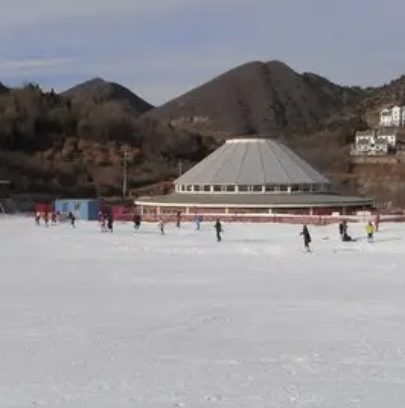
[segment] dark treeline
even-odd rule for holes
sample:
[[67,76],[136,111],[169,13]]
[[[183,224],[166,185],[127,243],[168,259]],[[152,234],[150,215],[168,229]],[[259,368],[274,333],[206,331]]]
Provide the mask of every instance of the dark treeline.
[[176,175],[178,162],[190,163],[201,159],[215,146],[213,140],[194,131],[174,129],[168,124],[162,123],[155,119],[140,117],[140,113],[129,103],[125,101],[104,99],[95,97],[74,99],[52,92],[44,92],[36,85],[29,84],[21,88],[9,90],[4,87],[0,88],[0,177],[11,179],[15,190],[22,192],[51,192],[57,194],[81,195],[98,194],[114,195],[120,193],[124,151],[127,151],[130,187],[137,187]]

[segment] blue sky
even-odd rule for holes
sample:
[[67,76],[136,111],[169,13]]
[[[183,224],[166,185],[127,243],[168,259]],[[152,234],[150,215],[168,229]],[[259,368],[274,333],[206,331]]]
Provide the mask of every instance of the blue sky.
[[156,106],[183,93],[237,65],[254,60],[268,61],[275,59],[283,61],[299,72],[313,71],[339,83],[350,85],[357,84],[366,86],[382,84],[405,73],[405,54],[403,50],[403,19],[405,15],[405,2],[401,0],[300,0],[113,0],[3,0],[0,18],[0,81],[10,85],[18,85],[30,81],[37,82],[45,88],[53,87],[57,90],[62,90],[96,76],[123,84]]

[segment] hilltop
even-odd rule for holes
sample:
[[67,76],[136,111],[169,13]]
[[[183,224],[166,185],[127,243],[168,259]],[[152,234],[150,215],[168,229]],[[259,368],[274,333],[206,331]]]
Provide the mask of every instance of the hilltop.
[[73,101],[84,103],[90,101],[98,103],[107,103],[113,101],[133,110],[133,113],[140,115],[153,109],[153,106],[125,87],[114,82],[108,82],[100,78],[94,78],[90,80],[77,85],[61,93],[62,96]]
[[366,128],[376,122],[379,110],[388,105],[405,101],[405,76],[380,87],[368,88],[341,86],[315,73],[299,73],[280,61],[260,62],[255,61],[232,69],[163,105],[155,107],[122,85],[99,78],[92,79],[60,93],[43,91],[40,86],[31,84],[18,88],[8,88],[0,83],[0,178],[10,179],[17,190],[27,192],[46,192],[58,195],[120,194],[122,180],[122,164],[125,150],[128,155],[130,189],[177,177],[179,160],[185,169],[201,159],[226,139],[238,135],[254,135],[280,138],[328,175],[338,175],[343,190],[357,190],[357,178],[344,178],[349,173],[356,174],[348,159],[347,147],[357,129]]
[[369,93],[364,89],[339,86],[317,75],[309,73],[299,74],[285,64],[278,61],[264,62],[252,62],[233,69],[223,74],[187,93],[149,112],[147,116],[170,122],[175,126],[190,125],[203,129],[226,131],[233,134],[264,134],[276,135],[294,132],[304,133],[317,130],[329,120],[337,120],[351,110],[355,111],[361,102]]

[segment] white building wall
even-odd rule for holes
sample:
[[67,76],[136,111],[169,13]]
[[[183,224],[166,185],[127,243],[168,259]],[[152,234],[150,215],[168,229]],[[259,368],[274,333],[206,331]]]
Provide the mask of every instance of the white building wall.
[[388,116],[383,116],[385,117],[381,117],[380,122],[380,126],[386,127],[390,127],[393,126],[392,116],[386,117]]
[[380,113],[380,126],[384,127],[397,126],[395,127],[405,126],[405,106],[395,106],[390,109],[387,108],[382,110]]
[[379,135],[378,131],[375,133],[356,135],[354,147],[354,151],[361,154],[371,154],[369,155],[378,154],[387,154],[390,148],[396,148],[397,140],[396,133],[389,134],[383,135]]
[[392,113],[390,109],[385,109],[380,112],[380,126],[384,126],[387,127],[392,126]]

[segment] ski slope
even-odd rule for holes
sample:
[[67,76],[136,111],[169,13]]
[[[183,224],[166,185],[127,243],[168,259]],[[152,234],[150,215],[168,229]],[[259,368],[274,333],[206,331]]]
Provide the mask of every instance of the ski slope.
[[33,220],[2,218],[0,225],[0,408],[44,407],[55,408],[162,408],[168,407],[269,408],[309,407],[314,408],[404,408],[405,397],[405,224],[383,224],[372,245],[364,239],[364,225],[350,225],[349,233],[362,239],[355,243],[339,242],[336,226],[311,228],[314,253],[304,253],[299,226],[273,225],[224,225],[223,243],[216,243],[213,225],[205,225],[197,232],[190,223],[178,229],[168,224],[165,236],[161,236],[156,225],[144,225],[135,233],[131,224],[116,223],[114,234],[100,233],[96,223],[79,223],[74,231],[66,224],[54,227],[35,226]]

